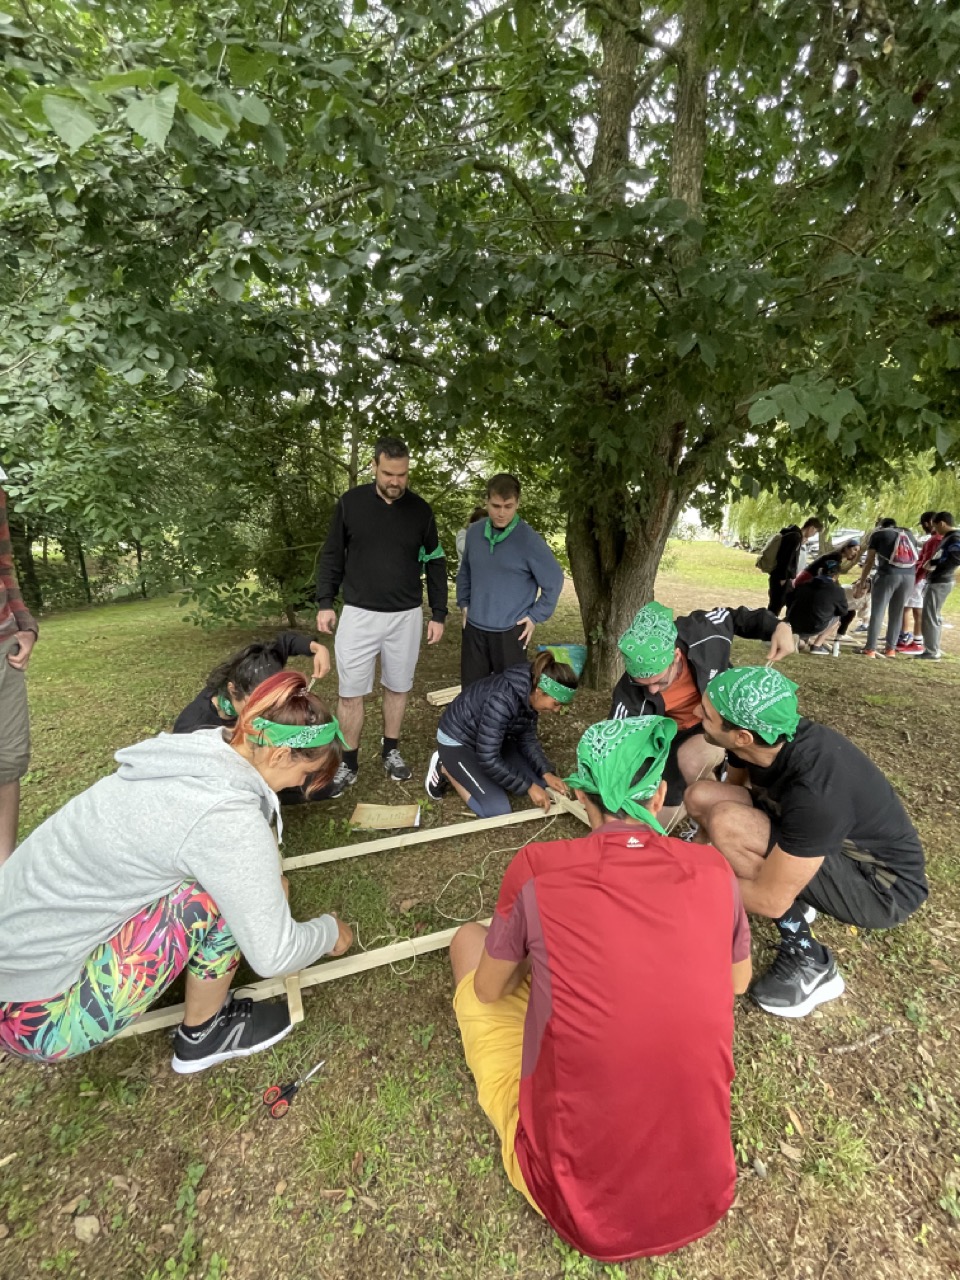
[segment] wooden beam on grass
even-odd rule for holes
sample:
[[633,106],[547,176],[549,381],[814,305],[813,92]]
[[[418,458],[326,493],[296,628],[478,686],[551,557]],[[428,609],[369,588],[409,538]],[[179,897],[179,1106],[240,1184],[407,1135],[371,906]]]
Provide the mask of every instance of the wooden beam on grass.
[[548,787],[547,792],[554,805],[575,817],[584,824],[589,826],[589,819],[582,803],[574,798],[566,796]]
[[430,705],[437,706],[444,706],[451,702],[458,696],[461,691],[460,684],[426,693],[426,699]]
[[[569,805],[577,805],[576,801],[569,801],[564,798],[565,804],[554,803],[547,815],[537,807],[513,812],[509,814],[436,828],[431,828],[366,842],[319,851],[285,859],[282,864],[284,872],[297,869],[380,852],[389,852],[410,846],[456,837],[468,837],[484,831],[525,822],[543,819],[565,809]],[[577,814],[585,822],[586,815]]]
[[291,1024],[296,1025],[304,1021],[304,1014],[300,972],[285,977],[284,986]]
[[[393,963],[402,963],[413,958],[448,946],[459,925],[429,934],[409,938],[366,952],[361,951],[336,959],[321,962],[302,970],[297,975],[299,989],[328,982]],[[183,1004],[162,1009],[149,1011],[112,1039],[118,1039],[178,1025],[182,1022],[184,1010]],[[263,980],[237,988],[236,995],[249,997],[257,1001],[285,994],[291,975],[287,975]],[[489,918],[481,923],[489,924]]]

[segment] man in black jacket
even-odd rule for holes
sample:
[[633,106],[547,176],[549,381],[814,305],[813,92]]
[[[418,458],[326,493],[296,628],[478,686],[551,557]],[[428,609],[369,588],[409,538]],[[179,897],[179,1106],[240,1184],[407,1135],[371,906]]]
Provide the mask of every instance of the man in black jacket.
[[801,548],[808,539],[822,530],[822,524],[816,517],[809,517],[801,528],[794,524],[780,529],[780,542],[777,550],[775,564],[769,575],[769,610],[778,617],[785,603],[785,597],[800,568],[799,564]]
[[768,663],[794,652],[792,628],[765,609],[715,607],[709,611],[697,610],[674,621],[672,610],[654,601],[643,607],[618,643],[627,669],[613,691],[609,720],[645,715],[665,715],[675,720],[678,727],[663,775],[668,789],[661,821],[668,828],[682,801],[686,786],[707,774],[722,758],[722,753],[704,739],[700,710],[703,692],[712,678],[731,667],[731,648],[734,637],[769,641]]
[[[338,718],[347,746],[333,784],[335,796],[357,781],[359,747],[364,717],[363,698],[372,691],[376,661],[380,657],[383,692],[382,764],[388,777],[401,782],[412,776],[398,749],[401,725],[418,658],[423,623],[421,573],[425,568],[432,618],[427,627],[427,644],[435,644],[443,637],[448,591],[444,556],[431,506],[408,488],[409,454],[403,441],[387,437],[376,442],[372,483],[352,488],[339,499],[317,570],[317,631],[336,634],[335,652],[339,683]],[[344,602],[339,624],[332,604],[342,585]]]

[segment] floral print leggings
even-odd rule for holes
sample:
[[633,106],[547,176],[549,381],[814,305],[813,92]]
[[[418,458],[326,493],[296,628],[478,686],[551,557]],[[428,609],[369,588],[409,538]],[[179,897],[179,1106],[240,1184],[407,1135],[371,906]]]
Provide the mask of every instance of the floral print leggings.
[[65,991],[47,1000],[0,1003],[0,1049],[21,1057],[50,1062],[73,1058],[112,1038],[141,1015],[184,970],[202,980],[216,980],[234,971],[241,956],[232,934],[212,898],[195,883],[186,881],[170,894],[143,908],[89,956],[77,981]]

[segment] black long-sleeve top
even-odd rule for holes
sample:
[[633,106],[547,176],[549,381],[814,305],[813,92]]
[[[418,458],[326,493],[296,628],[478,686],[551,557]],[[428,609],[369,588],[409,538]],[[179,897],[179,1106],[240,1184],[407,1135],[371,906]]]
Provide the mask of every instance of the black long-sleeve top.
[[[197,730],[219,727],[232,727],[236,722],[236,717],[230,718],[220,717],[214,705],[215,692],[205,687],[179,714],[175,722],[172,733],[191,733]],[[311,646],[314,640],[308,635],[292,631],[281,631],[270,643],[270,652],[281,670],[290,658],[294,656],[313,657]]]
[[[318,566],[317,579],[317,604],[320,609],[331,608],[342,585],[343,603],[374,612],[400,612],[421,606],[423,597],[421,581],[421,549],[426,556],[438,549],[439,539],[434,515],[428,503],[409,489],[391,504],[381,498],[373,482],[351,489],[339,498]],[[445,559],[442,555],[425,563],[428,600],[434,621],[443,623],[447,614],[448,589]]]

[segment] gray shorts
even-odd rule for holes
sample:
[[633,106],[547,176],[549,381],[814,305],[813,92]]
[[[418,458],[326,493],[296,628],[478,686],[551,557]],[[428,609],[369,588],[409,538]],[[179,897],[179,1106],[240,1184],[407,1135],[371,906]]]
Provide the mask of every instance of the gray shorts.
[[0,640],[0,785],[17,781],[27,772],[30,748],[29,724],[25,673],[12,667],[6,658],[19,644],[12,635]]
[[406,693],[412,688],[423,628],[423,611],[421,607],[399,612],[378,612],[344,605],[335,633],[335,655],[339,684],[339,695],[345,698],[360,697],[372,693],[376,660],[380,657],[382,685],[395,693]]

